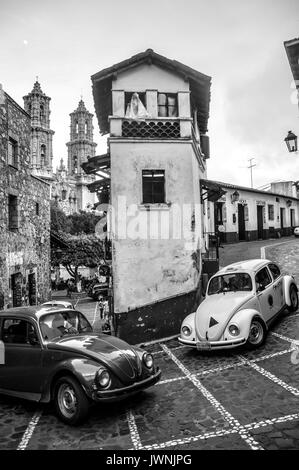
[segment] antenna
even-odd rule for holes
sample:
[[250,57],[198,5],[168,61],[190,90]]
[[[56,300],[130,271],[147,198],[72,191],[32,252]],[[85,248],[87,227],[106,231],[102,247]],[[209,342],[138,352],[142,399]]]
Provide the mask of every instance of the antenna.
[[250,165],[246,168],[250,169],[251,179],[251,188],[253,188],[253,177],[252,168],[256,166],[257,165],[252,163],[252,162],[254,159],[255,158],[250,158],[249,160],[248,158],[249,164]]

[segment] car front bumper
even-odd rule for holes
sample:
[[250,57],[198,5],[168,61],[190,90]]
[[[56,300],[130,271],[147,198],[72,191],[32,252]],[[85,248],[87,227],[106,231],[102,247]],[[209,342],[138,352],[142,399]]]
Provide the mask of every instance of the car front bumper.
[[97,402],[104,402],[115,401],[123,399],[137,392],[147,388],[153,385],[159,381],[161,375],[161,371],[158,367],[154,374],[141,381],[133,383],[133,384],[122,388],[110,390],[100,390],[94,391],[92,395],[92,399]]
[[223,341],[209,341],[205,342],[199,341],[192,341],[184,339],[180,337],[178,337],[178,341],[182,344],[202,351],[206,350],[227,349],[237,347],[246,343],[246,338],[244,338],[244,337],[231,340]]

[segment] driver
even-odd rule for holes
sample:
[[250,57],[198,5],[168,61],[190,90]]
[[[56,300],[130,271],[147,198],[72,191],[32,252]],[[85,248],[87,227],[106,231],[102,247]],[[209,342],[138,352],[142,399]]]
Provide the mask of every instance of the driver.
[[74,327],[72,325],[67,319],[67,316],[64,314],[56,314],[53,319],[52,324],[52,328],[59,331],[60,333],[65,334],[78,334],[78,330]]

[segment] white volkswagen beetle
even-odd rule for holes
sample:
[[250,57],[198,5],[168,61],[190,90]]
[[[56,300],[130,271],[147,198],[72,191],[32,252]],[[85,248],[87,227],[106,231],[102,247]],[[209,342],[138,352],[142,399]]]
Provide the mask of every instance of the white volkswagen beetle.
[[178,339],[182,344],[202,350],[233,348],[246,343],[251,349],[260,346],[264,341],[270,324],[276,316],[287,308],[290,313],[298,309],[298,291],[294,277],[290,275],[282,275],[278,266],[269,260],[256,259],[234,263],[218,271],[210,280],[207,287],[206,297],[195,312],[188,315],[184,320],[181,327],[181,333]]

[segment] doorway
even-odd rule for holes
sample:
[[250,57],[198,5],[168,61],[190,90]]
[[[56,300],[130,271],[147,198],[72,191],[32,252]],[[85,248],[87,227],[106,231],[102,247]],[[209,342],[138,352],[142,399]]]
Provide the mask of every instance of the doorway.
[[35,273],[31,273],[28,277],[28,289],[29,305],[36,305],[36,282]]
[[284,208],[280,208],[280,226],[283,233],[284,225],[284,215],[285,211]]
[[18,307],[22,305],[22,275],[21,273],[17,273],[12,275],[11,276],[11,287],[12,291],[13,307]]
[[263,213],[264,207],[262,206],[257,206],[257,231],[258,239],[262,239],[264,238],[263,223]]
[[295,211],[294,209],[290,209],[290,215],[291,227],[294,228],[296,226],[295,221]]
[[240,204],[238,204],[238,227],[239,237],[239,241],[243,241],[246,240],[245,225],[245,214],[244,205]]

